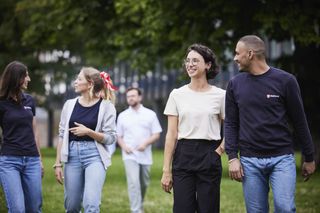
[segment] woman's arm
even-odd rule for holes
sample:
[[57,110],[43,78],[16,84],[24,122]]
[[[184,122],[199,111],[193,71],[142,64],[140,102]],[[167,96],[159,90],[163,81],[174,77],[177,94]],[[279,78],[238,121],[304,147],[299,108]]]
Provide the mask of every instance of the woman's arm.
[[[224,138],[223,136],[221,143],[217,149],[215,150],[220,156],[224,153],[225,149],[225,143]],[[223,121],[225,120],[221,119],[221,125],[223,129]]]
[[178,133],[178,117],[169,115],[168,118],[168,127],[166,136],[164,154],[163,169],[163,173],[161,181],[162,187],[165,192],[170,193],[172,186],[172,162],[173,154],[175,149]]
[[63,139],[59,137],[59,140],[57,145],[56,158],[55,165],[54,163],[53,167],[55,171],[55,176],[57,181],[61,184],[63,184],[63,169],[62,171],[63,165],[61,163],[61,155],[62,141]]
[[40,157],[41,167],[41,174],[43,178],[44,175],[44,168],[42,162],[42,157],[40,147],[40,142],[38,133],[37,129],[36,118],[34,115],[32,122],[33,131],[36,144],[37,149]]

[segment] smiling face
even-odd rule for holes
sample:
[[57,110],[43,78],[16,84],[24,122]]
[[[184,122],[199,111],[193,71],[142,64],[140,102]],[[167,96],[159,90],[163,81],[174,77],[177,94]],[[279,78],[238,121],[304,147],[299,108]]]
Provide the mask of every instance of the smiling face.
[[244,71],[249,71],[249,70],[251,63],[249,50],[247,46],[242,42],[238,42],[236,46],[234,60],[235,62],[238,66],[239,70]]
[[89,91],[92,86],[92,83],[88,82],[90,81],[87,81],[83,72],[84,71],[80,71],[80,73],[79,73],[77,78],[74,83],[75,92],[78,93],[84,93]]
[[209,69],[211,65],[210,63],[205,63],[204,58],[197,52],[193,50],[191,50],[188,54],[185,60],[185,67],[188,74],[190,78],[198,78],[206,75],[206,69]]
[[23,80],[21,86],[21,87],[22,90],[26,90],[28,88],[28,84],[31,80],[30,76],[29,75],[28,71],[27,70],[26,75]]

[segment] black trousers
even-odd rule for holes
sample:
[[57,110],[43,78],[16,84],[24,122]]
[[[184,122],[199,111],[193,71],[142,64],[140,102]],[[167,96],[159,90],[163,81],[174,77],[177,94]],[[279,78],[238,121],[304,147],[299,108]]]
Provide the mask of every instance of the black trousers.
[[219,141],[212,141],[196,139],[182,139],[177,142],[177,146],[173,158],[173,188],[174,198],[173,213],[218,213],[220,209],[220,187],[222,171],[221,160],[220,156],[214,151],[219,145]]

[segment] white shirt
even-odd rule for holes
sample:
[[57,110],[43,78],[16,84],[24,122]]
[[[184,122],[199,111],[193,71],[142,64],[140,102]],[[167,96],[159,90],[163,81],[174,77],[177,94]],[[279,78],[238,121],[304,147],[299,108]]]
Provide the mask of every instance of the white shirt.
[[221,119],[224,119],[225,115],[225,90],[219,88],[215,86],[211,86],[211,89],[205,92],[197,92],[190,89],[187,84],[177,89],[174,89],[170,94],[164,112],[165,115],[171,115],[178,116],[178,139],[197,139],[216,140],[220,140],[221,138],[220,132],[221,128]]
[[155,112],[147,108],[140,104],[139,110],[135,110],[131,107],[120,113],[118,117],[117,124],[117,132],[118,136],[122,137],[125,144],[134,150],[132,154],[128,154],[122,149],[122,156],[123,160],[134,160],[140,164],[149,165],[153,164],[152,159],[151,145],[148,145],[144,151],[140,151],[136,150],[139,145],[143,143],[153,134],[163,132]]

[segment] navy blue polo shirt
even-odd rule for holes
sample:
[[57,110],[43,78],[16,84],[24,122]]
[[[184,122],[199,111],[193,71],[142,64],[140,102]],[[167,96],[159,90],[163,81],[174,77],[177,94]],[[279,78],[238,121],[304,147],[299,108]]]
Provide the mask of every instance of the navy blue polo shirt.
[[2,129],[3,135],[3,142],[1,150],[0,155],[29,156],[39,156],[39,154],[36,145],[33,129],[33,118],[35,115],[35,102],[33,98],[28,94],[22,93],[22,101],[21,105],[12,100],[0,100],[0,125]]

